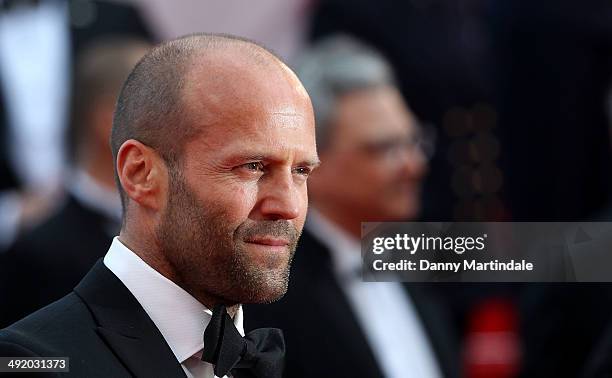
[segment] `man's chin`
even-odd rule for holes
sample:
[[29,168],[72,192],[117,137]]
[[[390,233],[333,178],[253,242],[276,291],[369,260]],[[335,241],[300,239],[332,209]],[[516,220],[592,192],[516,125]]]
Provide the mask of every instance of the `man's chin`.
[[247,304],[269,304],[278,301],[283,298],[287,291],[286,289],[272,292],[260,293],[255,293],[246,297],[238,303]]
[[292,254],[290,247],[286,245],[282,246],[272,246],[257,244],[245,243],[244,249],[253,267],[257,267],[258,271],[269,271],[272,275],[277,274],[273,271],[282,271],[286,270],[291,260]]
[[288,273],[287,268],[277,271],[269,272],[255,285],[250,286],[253,290],[246,295],[242,303],[249,303],[260,304],[271,303],[279,300],[286,294],[288,287]]
[[286,287],[284,290],[272,293],[268,293],[265,295],[257,298],[256,299],[248,303],[261,304],[269,304],[278,301],[283,298],[287,291]]

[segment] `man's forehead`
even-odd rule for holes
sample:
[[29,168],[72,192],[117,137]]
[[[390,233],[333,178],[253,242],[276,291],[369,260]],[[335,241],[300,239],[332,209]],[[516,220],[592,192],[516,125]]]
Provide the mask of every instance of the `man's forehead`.
[[236,142],[240,143],[273,145],[279,148],[292,148],[314,142],[314,121],[311,115],[288,108],[284,108],[283,111],[272,111],[267,114],[255,114],[251,117],[241,117],[227,118],[220,122],[203,127],[202,142],[212,147],[219,148]]
[[278,59],[263,49],[255,48],[233,48],[229,47],[195,54],[190,61],[187,76],[187,85],[197,88],[205,88],[219,93],[227,91],[231,92],[241,88],[247,90],[252,88],[246,84],[257,82],[273,80],[278,84],[288,80],[290,70]]
[[291,106],[286,106],[279,109],[275,111],[270,112],[270,119],[275,127],[284,128],[295,129],[306,126],[308,122],[307,115],[302,112],[299,112]]
[[272,146],[279,150],[299,150],[294,140],[302,140],[302,144],[312,142],[314,152],[314,118],[309,98],[298,79],[287,66],[264,50],[255,53],[231,50],[222,50],[211,54],[207,54],[194,58],[185,85],[184,97],[186,101],[186,109],[193,120],[195,126],[202,129],[203,143],[216,150],[225,149],[230,142],[245,143],[252,143],[257,140],[261,144]]
[[404,102],[395,88],[389,87],[380,87],[355,92],[342,98],[340,110],[337,120],[338,133],[345,139],[377,139],[382,136],[399,136],[411,134],[417,131],[416,119]]
[[304,113],[304,109],[311,105],[307,94],[297,78],[288,74],[287,69],[276,63],[275,67],[255,69],[255,67],[241,63],[230,62],[229,66],[211,66],[194,68],[188,77],[184,90],[184,98],[189,109],[195,112],[204,124],[209,124],[224,118],[236,118],[257,111],[264,111],[281,115]]
[[309,156],[316,159],[316,146],[313,114],[308,114],[293,107],[280,107],[263,114],[257,112],[248,117],[243,116],[227,117],[216,123],[202,126],[202,132],[194,141],[194,147],[210,156],[214,155],[219,158],[231,155],[248,153],[253,155],[280,156],[289,154]]

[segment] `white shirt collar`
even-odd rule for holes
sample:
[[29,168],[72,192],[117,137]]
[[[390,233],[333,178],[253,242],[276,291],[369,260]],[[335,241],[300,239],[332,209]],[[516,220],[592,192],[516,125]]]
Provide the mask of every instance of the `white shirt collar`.
[[97,211],[102,214],[120,224],[122,212],[120,198],[116,189],[110,190],[99,183],[83,169],[78,168],[72,173],[68,188],[68,191],[81,203],[87,207]]
[[[122,282],[134,296],[160,331],[180,364],[203,349],[203,333],[211,318],[212,312],[183,289],[148,265],[138,256],[124,245],[116,236],[104,259],[104,263]],[[234,323],[240,334],[244,336],[242,305],[239,307],[234,318]]]
[[307,229],[310,230],[317,239],[329,248],[335,270],[340,276],[357,277],[354,272],[359,272],[362,264],[361,259],[361,252],[360,241],[349,234],[336,225],[314,208],[309,208],[306,224]]

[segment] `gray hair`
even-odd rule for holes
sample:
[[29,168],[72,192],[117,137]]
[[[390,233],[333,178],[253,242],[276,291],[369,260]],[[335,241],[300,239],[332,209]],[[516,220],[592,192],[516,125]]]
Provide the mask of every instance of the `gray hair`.
[[313,105],[316,123],[316,133],[317,145],[319,149],[325,149],[330,132],[330,121],[334,114],[338,98],[350,92],[395,83],[392,69],[383,56],[377,51],[349,36],[340,34],[323,39],[314,45],[302,55],[295,66],[295,71],[309,94]]

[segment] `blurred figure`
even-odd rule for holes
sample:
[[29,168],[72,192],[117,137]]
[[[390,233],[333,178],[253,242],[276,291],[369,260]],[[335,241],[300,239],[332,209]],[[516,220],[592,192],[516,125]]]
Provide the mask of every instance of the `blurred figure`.
[[109,142],[113,112],[117,94],[132,68],[151,46],[145,40],[109,39],[100,41],[84,51],[78,60],[75,78],[72,119],[68,137],[73,164],[71,177],[65,189],[67,193],[64,203],[54,215],[21,237],[0,261],[0,309],[0,327],[5,326],[69,292],[99,258],[103,256],[114,236],[120,230],[121,210],[120,198],[115,188],[112,157]]
[[311,196],[316,212],[357,239],[361,238],[361,221],[400,221],[414,219],[419,213],[421,183],[426,167],[425,158],[419,147],[420,135],[416,120],[404,102],[392,79],[390,68],[380,57],[351,43],[347,38],[332,40],[324,43],[301,63],[301,78],[312,85],[307,89],[312,95],[317,118],[318,145],[326,162],[313,177],[310,184]]
[[490,0],[410,0],[406,1],[388,0],[322,0],[316,2],[309,35],[315,40],[340,32],[351,34],[379,49],[394,67],[399,88],[416,116],[435,134],[436,154],[430,159],[428,174],[423,184],[421,220],[434,221],[499,219],[501,211],[499,201],[503,185],[497,164],[498,142],[496,135],[495,110],[491,108],[491,79],[490,48],[487,31],[486,7]]
[[297,71],[311,97],[315,111],[318,149],[323,165],[310,177],[309,188],[311,207],[295,258],[288,293],[280,302],[264,308],[253,307],[246,311],[248,327],[272,325],[283,329],[287,343],[286,377],[317,377],[324,376],[353,377],[428,377],[453,376],[457,374],[453,334],[448,328],[444,310],[422,287],[415,285],[408,287],[400,283],[364,283],[361,279],[360,237],[362,221],[402,221],[415,218],[419,210],[420,184],[426,170],[426,161],[419,144],[419,127],[394,84],[391,69],[380,55],[347,36],[336,36],[323,41],[306,54],[298,65]]
[[138,10],[131,5],[101,0],[0,0],[0,254],[6,249],[20,233],[47,217],[61,194],[61,184],[65,170],[65,144],[63,138],[67,122],[74,58],[92,41],[110,35],[132,35],[150,39],[150,34],[140,17]]

